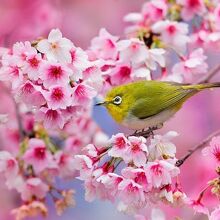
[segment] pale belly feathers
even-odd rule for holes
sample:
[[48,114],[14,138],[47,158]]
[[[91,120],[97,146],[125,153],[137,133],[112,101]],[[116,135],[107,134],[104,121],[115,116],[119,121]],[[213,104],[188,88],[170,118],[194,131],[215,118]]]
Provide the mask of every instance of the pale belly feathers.
[[156,116],[149,117],[145,119],[140,119],[130,114],[123,120],[122,125],[131,129],[138,130],[139,130],[147,128],[152,127],[163,124],[166,121],[174,115],[177,111],[176,109],[167,109],[155,115]]

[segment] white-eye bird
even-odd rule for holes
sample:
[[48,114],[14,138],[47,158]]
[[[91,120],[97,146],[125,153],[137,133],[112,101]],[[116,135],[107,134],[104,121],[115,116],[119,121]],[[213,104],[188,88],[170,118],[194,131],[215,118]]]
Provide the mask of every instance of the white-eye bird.
[[192,85],[181,84],[172,82],[152,81],[139,81],[115,87],[110,90],[107,94],[105,98],[104,102],[96,104],[99,105],[104,105],[107,109],[109,113],[113,118],[117,122],[122,125],[131,129],[138,130],[156,127],[161,125],[175,114],[182,106],[185,101],[192,96],[201,91],[209,88],[220,87],[220,83],[212,83]]

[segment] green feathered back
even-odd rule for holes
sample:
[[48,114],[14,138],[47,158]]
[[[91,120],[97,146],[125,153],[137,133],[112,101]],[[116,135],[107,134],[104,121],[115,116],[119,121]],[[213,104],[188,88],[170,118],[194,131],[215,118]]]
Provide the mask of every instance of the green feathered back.
[[155,115],[167,109],[175,108],[179,109],[185,100],[196,93],[198,91],[197,89],[182,85],[175,83],[166,82],[152,81],[142,81],[138,82],[134,88],[132,88],[136,98],[136,101],[134,105],[131,109],[131,113],[138,118],[141,119],[147,118]]
[[[106,98],[106,102],[110,103],[106,106],[109,112],[115,120],[119,122],[123,120],[126,115],[130,114],[140,119],[144,119],[155,115],[165,110],[170,109],[176,108],[176,111],[179,110],[186,99],[187,99],[201,90],[206,88],[219,87],[220,85],[219,83],[213,84],[186,85],[171,82],[151,81],[140,81],[118,86],[114,88],[107,94]],[[123,100],[121,104],[117,106],[111,103],[111,100],[117,95],[121,96]]]

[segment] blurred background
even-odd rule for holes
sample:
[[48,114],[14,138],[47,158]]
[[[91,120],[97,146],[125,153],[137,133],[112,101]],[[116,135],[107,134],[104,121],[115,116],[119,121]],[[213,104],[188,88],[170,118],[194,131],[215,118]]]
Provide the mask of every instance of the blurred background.
[[[123,17],[130,12],[140,11],[142,4],[146,1],[142,0],[33,0],[0,0],[0,46],[5,47],[10,47],[17,41],[33,40],[41,36],[46,36],[51,28],[59,28],[62,32],[64,36],[72,40],[76,46],[86,49],[90,44],[90,40],[98,34],[100,28],[105,27],[112,34],[124,37],[124,29],[126,25],[123,21]],[[220,128],[220,90],[213,91],[205,91],[192,98],[185,104],[183,109],[175,115],[176,116],[166,123],[163,129],[158,132],[162,134],[170,130],[176,130],[180,135],[174,141],[177,146],[179,157],[183,156],[186,152],[209,134]],[[57,216],[52,205],[52,201],[48,201],[51,205],[51,210],[47,219],[52,220],[60,219],[67,220],[128,220],[132,218],[116,211],[116,206],[107,202],[96,201],[92,203],[88,203],[84,201],[84,193],[82,183],[76,180],[72,183],[57,183],[64,187],[70,186],[76,189],[76,200],[77,204],[75,208],[69,209],[60,217]],[[183,190],[194,199],[205,185],[210,176],[213,176],[213,162],[204,157],[199,152],[191,157],[182,167],[181,178]],[[0,183],[0,220],[6,220],[13,219],[9,212],[10,209],[18,206],[18,202],[5,189]],[[94,117],[97,122],[106,133],[110,135],[119,131],[125,131],[116,125],[102,108],[94,108]],[[167,218],[172,220],[176,215],[184,216],[184,219],[191,219],[192,212],[184,209],[179,209],[174,212],[172,210]],[[217,52],[210,54],[209,61],[210,70],[218,62],[219,56]],[[0,105],[0,112],[4,112],[9,111],[9,104]],[[220,81],[220,77],[214,77],[213,81]],[[0,94],[2,103],[5,95]],[[192,219],[202,219],[199,216]],[[42,219],[38,217],[36,219]]]

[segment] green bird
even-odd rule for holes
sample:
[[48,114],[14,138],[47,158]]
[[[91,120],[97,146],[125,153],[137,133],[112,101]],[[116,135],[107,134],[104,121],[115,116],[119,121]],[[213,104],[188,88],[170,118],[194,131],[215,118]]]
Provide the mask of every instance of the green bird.
[[138,130],[149,128],[161,127],[161,125],[175,114],[182,106],[185,101],[189,98],[201,91],[209,88],[220,87],[220,83],[212,83],[192,85],[181,84],[172,82],[152,81],[139,81],[115,87],[110,90],[107,94],[105,98],[104,102],[96,104],[99,105],[104,105],[107,109],[109,113],[113,118],[117,122],[122,125],[131,129]]

